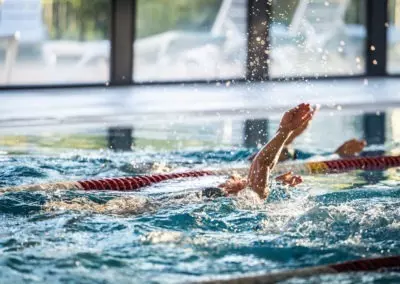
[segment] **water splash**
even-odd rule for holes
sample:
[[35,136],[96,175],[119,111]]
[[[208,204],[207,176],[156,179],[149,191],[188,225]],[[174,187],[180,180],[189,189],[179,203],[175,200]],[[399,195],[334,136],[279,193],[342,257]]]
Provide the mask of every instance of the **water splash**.
[[[197,189],[221,183],[223,177],[206,177],[202,179],[174,180],[151,186],[140,192],[92,192],[62,191],[46,192],[36,191],[0,194],[0,238],[2,281],[61,281],[114,282],[182,282],[195,281],[216,275],[230,277],[246,274],[261,273],[368,257],[399,254],[400,184],[395,171],[389,171],[372,179],[359,174],[344,174],[331,176],[305,177],[305,185],[289,190],[272,185],[273,191],[269,202],[261,202],[253,192],[245,191],[237,197],[211,199],[202,197]],[[208,151],[205,160],[200,151],[165,153],[108,153],[86,154],[82,152],[62,156],[46,157],[25,156],[8,159],[1,165],[11,174],[3,182],[7,185],[56,181],[62,179],[73,180],[81,178],[133,175],[139,172],[122,169],[127,164],[148,164],[155,160],[169,167],[187,169],[212,165],[218,167],[229,166],[242,161],[242,148],[228,153],[222,150]],[[40,176],[26,175],[24,170],[12,171],[22,164],[40,173]],[[146,174],[158,169],[145,167],[140,170]],[[359,276],[346,276],[349,283]],[[378,275],[368,274],[371,279],[380,279]],[[400,279],[387,274],[388,279]]]

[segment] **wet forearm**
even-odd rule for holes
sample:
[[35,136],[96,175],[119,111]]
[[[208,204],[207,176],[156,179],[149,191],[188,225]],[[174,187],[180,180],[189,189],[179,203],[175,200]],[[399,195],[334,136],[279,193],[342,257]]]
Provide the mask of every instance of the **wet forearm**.
[[265,191],[269,176],[268,175],[272,170],[278,161],[279,157],[284,146],[285,142],[288,138],[292,132],[284,129],[280,129],[277,133],[257,154],[253,160],[250,168],[248,177],[249,185],[262,199],[268,197]]
[[254,161],[259,160],[258,162],[264,165],[272,170],[278,161],[278,160],[287,140],[290,136],[292,132],[284,129],[280,129],[272,139],[259,151],[254,160]]

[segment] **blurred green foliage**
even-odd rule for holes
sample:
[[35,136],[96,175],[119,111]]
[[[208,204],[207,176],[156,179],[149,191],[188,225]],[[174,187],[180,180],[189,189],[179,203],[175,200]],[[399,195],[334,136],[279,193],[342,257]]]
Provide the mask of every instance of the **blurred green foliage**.
[[42,0],[44,19],[52,39],[90,40],[95,39],[107,39],[109,36],[110,1],[106,0]]
[[[137,0],[136,18],[136,37],[141,38],[164,32],[172,29],[179,30],[210,30],[220,7],[222,0]],[[43,0],[45,22],[49,26],[50,36],[54,39],[71,39],[80,40],[105,39],[109,38],[111,6],[109,0]]]
[[164,32],[172,29],[177,30],[200,30],[205,31],[210,30],[220,7],[222,0],[177,0],[173,1],[169,0],[138,0],[137,10],[136,35],[139,38],[145,37]]
[[[299,0],[273,0],[273,6],[272,21],[282,23],[288,26],[291,22],[297,7]],[[361,24],[365,23],[365,0],[351,0],[349,5],[347,9],[345,17],[346,23],[353,24]],[[329,2],[329,0],[326,1]]]
[[[137,0],[136,16],[136,38],[142,38],[161,33],[170,30],[190,30],[205,31],[210,30],[214,22],[220,6],[223,0]],[[50,36],[54,39],[68,39],[81,40],[108,39],[110,30],[110,20],[111,8],[109,0],[42,0],[45,12],[45,20],[49,28]],[[297,6],[299,0],[274,0],[273,5],[273,21],[286,24],[290,24],[292,18]],[[352,0],[346,14],[346,22],[351,23],[364,23],[364,0]]]

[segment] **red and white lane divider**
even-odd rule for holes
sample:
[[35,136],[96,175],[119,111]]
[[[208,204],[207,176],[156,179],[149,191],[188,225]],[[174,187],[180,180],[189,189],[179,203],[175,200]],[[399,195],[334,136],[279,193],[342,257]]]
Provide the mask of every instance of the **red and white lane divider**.
[[245,284],[254,283],[275,283],[294,278],[305,278],[320,275],[344,273],[357,272],[384,272],[393,271],[400,272],[400,256],[393,256],[391,257],[369,259],[364,259],[353,261],[339,263],[330,265],[318,266],[275,273],[251,277],[246,277],[228,280],[214,280],[207,282],[202,282],[203,284],[208,283],[247,283]]
[[[236,172],[246,176],[248,168],[235,168],[237,169],[207,170],[191,171],[179,173],[159,174],[138,176],[87,180],[62,182],[22,186],[0,189],[0,192],[18,191],[27,190],[95,190],[124,191],[134,191],[153,184],[168,180],[182,178],[191,178],[204,176],[229,175]],[[326,161],[312,162],[308,162],[299,164],[293,163],[283,163],[278,165],[273,171],[278,174],[291,171],[297,174],[320,174],[339,173],[354,170],[361,170],[378,171],[396,167],[400,167],[400,156],[381,156],[379,157],[364,157]]]

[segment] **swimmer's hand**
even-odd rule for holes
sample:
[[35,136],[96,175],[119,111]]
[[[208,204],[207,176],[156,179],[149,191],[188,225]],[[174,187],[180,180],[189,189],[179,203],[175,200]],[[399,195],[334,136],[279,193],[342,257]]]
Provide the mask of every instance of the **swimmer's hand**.
[[293,175],[292,172],[287,172],[289,173],[286,173],[277,177],[276,176],[276,181],[279,181],[286,185],[293,187],[303,182],[303,180],[301,176]]
[[307,127],[307,125],[312,118],[314,112],[310,105],[311,104],[307,104],[303,103],[292,109],[284,113],[280,123],[279,129],[286,132],[291,132],[297,130],[298,128]]
[[315,113],[319,110],[320,106],[318,105],[316,105],[313,109],[312,107],[310,112],[311,114],[311,119],[310,119],[299,127],[294,130],[293,131],[293,132],[289,137],[285,143],[285,146],[289,146],[297,137],[304,133],[304,131],[308,128],[311,123],[312,119],[313,118]]
[[353,139],[343,143],[335,152],[336,153],[341,157],[348,157],[356,155],[360,153],[364,148],[367,144],[365,140],[361,140]]
[[[317,105],[314,109],[308,104],[303,103],[292,109],[284,113],[280,123],[279,130],[281,130],[285,133],[289,135],[285,143],[285,146],[289,145],[296,137],[303,133],[308,126],[314,114],[319,108]],[[255,153],[249,157],[248,160],[252,161],[258,153]],[[284,149],[283,153],[283,157],[278,160],[283,161],[288,158],[284,158],[286,149]]]

